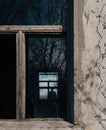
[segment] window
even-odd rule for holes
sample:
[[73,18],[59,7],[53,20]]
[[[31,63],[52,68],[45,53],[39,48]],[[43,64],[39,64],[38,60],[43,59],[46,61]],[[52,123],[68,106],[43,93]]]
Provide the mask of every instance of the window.
[[[66,93],[64,93],[66,90],[66,80],[65,82],[66,74],[66,40],[65,36],[66,36],[65,32],[50,34],[50,31],[49,34],[40,34],[38,35],[34,34],[32,35],[26,34],[26,45],[27,53],[26,51],[27,57],[27,85],[26,89],[27,93],[26,92],[27,100],[27,104],[29,103],[29,99],[30,100],[30,104],[32,104],[33,108],[32,108],[33,113],[30,113],[30,109],[28,108],[29,104],[26,108],[27,112],[26,117],[40,118],[47,117],[57,117],[57,110],[58,112],[58,117],[65,117],[66,112],[65,108],[66,98]],[[52,101],[53,99],[51,98],[55,98],[56,107],[55,105]],[[53,97],[53,93],[54,95],[56,97]],[[52,92],[52,96],[51,94]],[[58,109],[57,107],[58,105]]]
[[58,97],[58,72],[39,72],[39,99],[42,100],[52,100],[56,101]]
[[[70,43],[71,42],[67,41],[68,35],[68,31],[66,27],[68,23],[67,22],[67,1],[65,0],[59,1],[61,0],[45,0],[17,1],[13,2],[13,0],[8,1],[4,1],[0,0],[0,41],[6,42],[11,41],[10,45],[14,41],[15,43],[12,49],[10,49],[12,61],[12,65],[11,69],[13,74],[12,79],[8,81],[13,82],[11,87],[8,92],[12,90],[12,92],[10,92],[12,103],[10,103],[11,107],[11,111],[4,112],[11,114],[4,116],[0,116],[0,118],[14,118],[18,119],[46,117],[58,117],[67,118],[73,111],[69,108],[73,106],[68,103],[70,100],[70,87],[70,83],[69,79],[71,76],[67,69],[70,65],[70,59],[68,59],[70,48]],[[4,105],[3,109],[6,108],[4,99],[2,96],[1,98],[3,102],[2,105]],[[9,65],[9,62],[2,65],[4,66],[5,64]],[[45,76],[47,78],[41,78]],[[6,37],[7,41],[4,40]],[[8,48],[12,45],[8,46]],[[15,61],[17,63],[13,63]],[[8,53],[5,54],[8,55]],[[7,73],[4,74],[7,75]],[[15,55],[16,52],[16,57]]]

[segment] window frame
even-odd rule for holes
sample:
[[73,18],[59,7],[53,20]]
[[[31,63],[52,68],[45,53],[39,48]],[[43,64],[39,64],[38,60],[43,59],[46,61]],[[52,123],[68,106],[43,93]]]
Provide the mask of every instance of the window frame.
[[49,25],[43,26],[45,25],[39,26],[33,26],[25,25],[27,26],[20,25],[16,26],[18,25],[2,25],[4,26],[0,26],[0,34],[14,34],[12,33],[16,34],[16,119],[25,119],[25,113],[26,115],[25,111],[26,93],[26,48],[25,35],[26,33],[33,34],[43,35],[47,34],[52,35],[62,35],[65,31],[65,30],[62,26],[58,25]]
[[[67,65],[68,67],[66,68],[67,78],[67,85],[66,96],[67,94],[66,100],[67,116],[67,120],[71,122],[72,123],[74,123],[74,119],[75,115],[77,118],[77,114],[76,109],[74,114],[74,110],[76,106],[76,100],[74,104],[74,69],[73,71],[74,67],[74,46],[73,41],[74,39],[76,40],[73,33],[75,29],[75,34],[77,34],[77,31],[76,31],[74,26],[75,24],[73,20],[73,18],[74,18],[76,23],[76,19],[73,16],[77,16],[77,14],[79,19],[79,15],[76,12],[76,10],[74,11],[74,7],[76,9],[79,7],[80,7],[78,2],[74,1],[67,0],[68,6],[67,24],[67,27],[65,28],[61,26],[57,25],[42,26],[36,25],[32,26],[34,25],[0,25],[0,34],[11,34],[15,33],[16,35],[16,69],[17,67],[16,73],[16,77],[19,81],[20,77],[22,76],[22,78],[23,83],[24,81],[24,86],[26,86],[25,81],[26,83],[26,77],[23,78],[24,75],[25,77],[26,76],[25,74],[26,73],[26,69],[25,67],[26,65],[26,61],[24,60],[22,64],[23,67],[21,68],[21,66],[19,69],[19,60],[23,57],[25,57],[25,53],[24,51],[24,55],[20,54],[21,55],[17,55],[22,52],[19,51],[22,45],[20,44],[19,46],[19,42],[21,39],[19,40],[19,37],[23,38],[23,45],[22,49],[25,51],[25,33],[36,34],[57,34],[62,34],[65,32],[66,32],[67,52]],[[16,119],[25,119],[25,109],[23,105],[19,110],[17,109],[18,114],[16,115]],[[19,93],[20,85],[19,87],[20,82],[17,81],[16,88],[16,94]],[[16,107],[19,106],[19,101],[21,101],[21,98],[17,98],[16,101]],[[20,93],[25,95],[25,90],[26,88],[24,87],[23,93]],[[23,75],[20,76],[19,73],[23,73]],[[24,109],[21,114],[21,109],[24,108]],[[25,69],[24,71],[22,68],[25,68]],[[81,16],[80,19],[81,21]],[[73,14],[73,10],[74,12]],[[74,42],[76,43],[76,41]],[[25,103],[25,100],[24,101]],[[76,122],[76,119],[75,120]]]

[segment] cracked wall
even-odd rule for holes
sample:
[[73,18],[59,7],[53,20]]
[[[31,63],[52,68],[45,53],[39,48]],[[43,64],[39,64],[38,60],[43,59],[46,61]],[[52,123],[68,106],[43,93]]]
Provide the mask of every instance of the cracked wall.
[[[87,0],[81,1],[75,0],[75,20],[74,26],[75,33],[74,55],[75,62],[74,60],[75,67],[74,65],[74,70],[75,76],[74,74],[75,90],[75,120],[78,124],[78,122],[84,126],[85,130],[106,130],[106,0]],[[79,8],[83,6],[82,11],[80,10],[79,12]],[[82,22],[83,23],[83,27],[81,26]],[[79,5],[82,3],[83,1],[83,5]],[[82,32],[81,27],[83,30]]]

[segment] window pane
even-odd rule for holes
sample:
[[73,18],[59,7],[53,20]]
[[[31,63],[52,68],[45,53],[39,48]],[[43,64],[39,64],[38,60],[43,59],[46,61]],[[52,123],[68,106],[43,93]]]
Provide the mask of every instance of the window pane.
[[48,74],[44,73],[46,74],[39,74],[39,81],[58,81],[58,75],[54,75]]
[[66,24],[66,20],[67,8],[66,0],[4,0],[0,0],[0,25],[42,25],[40,24],[46,25],[50,24],[51,25],[57,25],[59,24],[64,25]]
[[46,100],[48,97],[48,90],[46,89],[40,89],[39,92],[40,90],[39,97],[41,99]]
[[[65,73],[66,63],[66,42],[65,38],[60,36],[56,37],[57,36],[47,37],[41,37],[36,35],[30,36],[32,35],[26,35],[27,46],[28,66],[29,69],[34,68],[36,69],[34,70],[40,71],[39,76],[39,80],[48,81],[52,80],[53,81],[57,81],[58,79],[58,77],[57,73],[60,72],[61,72],[60,76],[59,77],[63,77]],[[46,72],[46,73],[43,72],[47,71]],[[47,72],[48,70],[48,74]]]
[[50,82],[49,85],[51,87],[58,87],[58,82]]
[[[54,104],[54,100],[60,106],[60,110],[63,109],[62,105],[65,104],[66,98],[65,100],[66,92],[65,94],[66,84],[66,40],[64,36],[63,38],[63,35],[38,35],[30,35],[26,34],[26,48],[27,60],[26,58],[27,64],[27,97],[30,98],[33,103],[34,107],[34,117],[55,117],[56,115],[56,109]],[[49,115],[53,114],[52,115],[52,116]],[[47,85],[47,89],[46,87]],[[57,90],[56,88],[57,86]],[[38,111],[39,109],[39,113]]]
[[57,90],[58,89],[49,89],[49,99],[54,101],[57,100],[58,95]]
[[39,82],[39,87],[47,87],[48,86],[48,82]]

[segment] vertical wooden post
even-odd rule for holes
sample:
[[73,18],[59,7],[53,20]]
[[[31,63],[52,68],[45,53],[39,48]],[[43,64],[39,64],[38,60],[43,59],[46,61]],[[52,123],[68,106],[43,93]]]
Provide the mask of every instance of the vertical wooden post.
[[21,32],[23,31],[19,31],[16,35],[16,64],[17,62],[16,66],[17,68],[16,76],[17,80],[16,78],[16,118],[19,119],[24,119],[25,117],[25,95],[26,91],[25,93],[26,89],[26,78],[25,63],[25,37],[23,33]]

